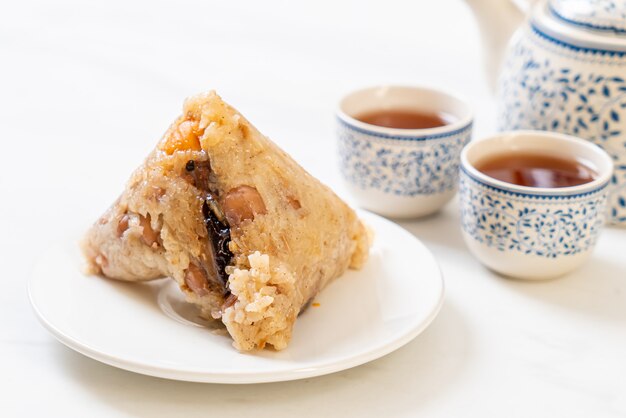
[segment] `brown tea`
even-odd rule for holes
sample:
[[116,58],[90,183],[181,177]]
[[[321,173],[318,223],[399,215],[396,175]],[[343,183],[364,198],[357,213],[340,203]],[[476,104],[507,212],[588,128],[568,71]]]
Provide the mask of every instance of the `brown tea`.
[[476,164],[476,168],[483,173],[491,177],[505,182],[523,186],[547,188],[555,188],[581,185],[592,181],[597,177],[597,173],[586,165],[575,159],[570,159],[544,154],[517,152],[513,152],[492,157]]
[[437,113],[422,112],[413,110],[393,109],[381,109],[360,114],[355,117],[359,121],[373,125],[384,127],[402,129],[426,129],[444,126],[452,122],[451,117],[445,114]]

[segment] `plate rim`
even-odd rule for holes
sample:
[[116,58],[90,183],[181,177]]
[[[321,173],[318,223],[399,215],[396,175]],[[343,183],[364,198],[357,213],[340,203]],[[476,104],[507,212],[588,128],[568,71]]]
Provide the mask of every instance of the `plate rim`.
[[28,299],[38,321],[60,342],[67,347],[89,358],[111,366],[143,375],[179,381],[222,384],[250,384],[292,381],[321,376],[353,368],[383,357],[397,350],[410,342],[425,330],[437,316],[443,305],[445,298],[445,283],[441,268],[434,255],[422,241],[403,227],[379,215],[363,210],[356,210],[360,217],[366,218],[371,217],[389,226],[400,229],[418,242],[431,257],[437,272],[438,292],[436,303],[430,312],[416,327],[390,342],[385,341],[369,350],[354,356],[335,360],[316,366],[310,366],[279,371],[245,372],[238,372],[232,373],[182,370],[171,367],[157,366],[118,358],[80,341],[61,331],[42,314],[34,300],[32,288],[36,272],[32,272],[27,283]]

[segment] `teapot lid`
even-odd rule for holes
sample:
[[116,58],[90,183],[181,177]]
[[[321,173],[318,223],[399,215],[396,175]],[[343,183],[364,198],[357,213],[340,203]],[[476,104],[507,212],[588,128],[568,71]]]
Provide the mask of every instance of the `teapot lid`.
[[589,30],[617,35],[626,36],[626,0],[549,0],[548,5],[551,12],[555,17],[569,24],[574,25]]
[[561,42],[581,48],[589,48],[610,53],[617,52],[621,54],[626,54],[626,0],[544,0],[536,2],[530,15],[530,23],[547,35]]

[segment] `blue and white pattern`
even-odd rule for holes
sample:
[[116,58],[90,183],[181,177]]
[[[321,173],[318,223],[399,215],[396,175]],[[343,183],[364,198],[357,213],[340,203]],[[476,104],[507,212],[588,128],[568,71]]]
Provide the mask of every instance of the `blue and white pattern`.
[[586,252],[594,246],[600,229],[603,223],[607,197],[606,185],[593,192],[570,196],[545,196],[519,193],[502,190],[483,183],[462,170],[460,181],[460,200],[462,219],[462,227],[466,234],[479,243],[503,252],[513,251],[542,257],[553,258]]
[[454,132],[444,134],[418,137],[398,136],[391,136],[356,128],[339,119],[339,151],[342,175],[348,181],[364,190],[372,189],[399,196],[431,195],[456,190],[458,182],[459,157],[462,149],[471,139],[471,124]]
[[618,33],[619,34],[626,34],[626,0],[550,0],[549,5],[550,9],[556,17],[568,23],[573,24],[588,29]]
[[626,225],[626,53],[585,48],[567,44],[546,35],[532,25],[512,45],[503,69],[498,90],[498,119],[500,130],[533,129],[555,131],[577,136],[592,141],[608,152],[614,160],[615,170],[610,200],[611,222]]

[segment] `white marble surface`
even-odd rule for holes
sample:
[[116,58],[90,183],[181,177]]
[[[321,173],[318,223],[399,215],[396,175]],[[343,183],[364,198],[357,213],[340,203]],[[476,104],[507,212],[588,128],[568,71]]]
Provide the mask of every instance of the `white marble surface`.
[[25,284],[38,252],[65,235],[90,223],[116,196],[127,176],[154,144],[180,108],[184,96],[213,87],[313,173],[342,193],[334,152],[332,111],[340,95],[354,88],[384,82],[433,85],[458,91],[476,106],[476,136],[488,135],[494,126],[492,102],[482,74],[480,38],[468,7],[460,0],[310,2],[265,1],[253,2],[85,2],[60,0],[56,2],[6,1],[0,2],[0,184],[0,417],[62,416],[66,417],[173,416],[344,417],[348,416],[439,417],[626,417],[626,230],[607,229],[601,238],[595,256],[584,268],[567,277],[546,283],[527,283],[503,279],[485,270],[468,254],[460,237],[456,203],[435,217],[401,224],[422,239],[438,257],[447,283],[447,298],[440,315],[422,335],[395,353],[367,365],[333,375],[296,382],[246,386],[227,386],[174,382],[137,375],[97,363],[63,347],[38,324],[28,305]]

